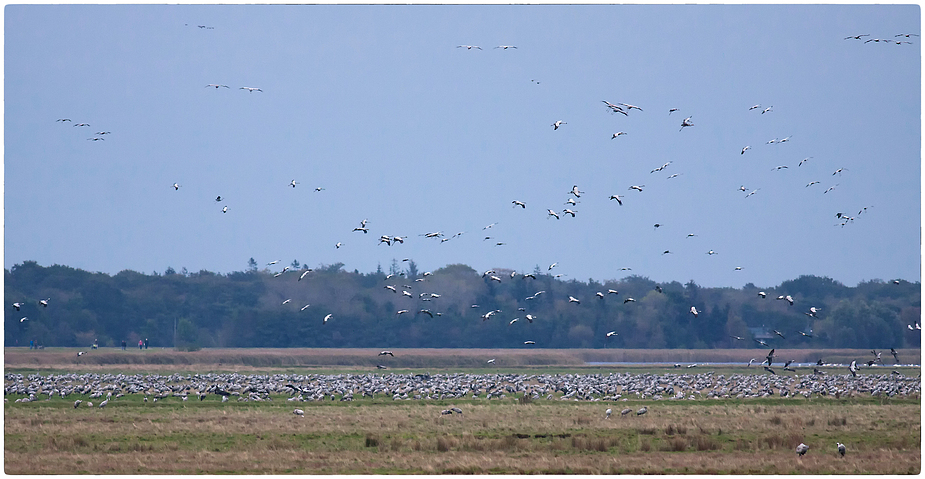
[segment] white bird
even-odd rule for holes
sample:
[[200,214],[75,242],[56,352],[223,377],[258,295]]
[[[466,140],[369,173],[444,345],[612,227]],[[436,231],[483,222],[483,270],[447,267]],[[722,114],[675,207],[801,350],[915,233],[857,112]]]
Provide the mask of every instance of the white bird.
[[563,212],[563,214],[568,214],[572,216],[574,218],[577,211],[575,211],[568,209],[564,209]]
[[698,318],[699,313],[695,306],[691,306],[690,311],[696,319],[697,316]]
[[633,185],[628,188],[628,189],[632,190],[636,190],[640,192],[642,192],[645,185]]
[[580,194],[584,193],[578,189],[577,185],[573,185],[573,188],[568,192],[572,194],[576,197],[580,198]]
[[514,323],[518,321],[519,318],[515,318],[509,322],[509,325],[513,325]]
[[287,303],[291,302],[291,299],[287,299],[283,301],[282,304],[283,305],[287,304]]
[[43,307],[47,307],[50,300],[50,298],[48,298],[46,299],[40,300],[39,302]]
[[695,126],[694,125],[690,120],[691,120],[692,116],[685,118],[682,122],[681,127],[679,131],[683,130],[684,126],[685,127]]
[[554,211],[550,209],[547,210],[548,214],[547,219],[550,217],[555,217],[557,220],[560,219],[559,215]]
[[556,130],[562,125],[567,124],[567,123],[561,120],[557,120],[554,124],[550,125],[554,127],[554,130]]
[[807,187],[812,186],[812,185],[820,183],[819,181],[813,181],[804,186]]
[[525,341],[524,344],[527,345],[534,345],[535,343],[535,341]]
[[20,321],[22,324],[25,320],[26,321],[30,319],[28,317],[24,317],[20,319]]
[[767,293],[763,291],[759,291],[758,294],[761,298],[765,298],[767,294]]
[[181,185],[177,184],[179,183],[175,183],[171,186],[175,188],[175,190],[178,190]]
[[828,188],[824,193],[825,194],[833,190],[839,185],[837,184]]
[[330,313],[326,315],[323,320],[323,324],[324,324],[334,316],[332,315],[334,314]]
[[335,244],[335,248],[338,249],[342,246],[343,246],[343,243],[339,242]]
[[615,331],[611,331],[607,333],[606,332],[606,337],[608,337],[608,338],[619,334]]
[[101,408],[105,407],[108,403],[108,399],[101,402],[98,407]]
[[638,410],[636,414],[637,414],[637,416],[643,415],[647,413],[647,407],[644,406],[644,407]]
[[843,457],[844,457],[846,452],[846,448],[845,445],[839,442],[837,442],[837,449],[839,454]]
[[620,103],[618,104],[624,106],[628,109],[626,110],[637,109],[643,111],[640,107],[637,106],[624,103]]
[[760,190],[758,189],[754,189],[756,190],[753,190],[749,193],[746,195],[746,199],[747,198],[755,194]]
[[857,368],[856,361],[857,360],[854,360],[850,363],[849,367],[849,371],[853,375],[851,376],[856,377]]
[[608,289],[608,294],[619,294],[617,290],[612,289]]
[[744,154],[745,151],[749,149],[751,149],[751,147],[750,146],[746,146],[741,150],[740,154]]
[[574,302],[580,304],[580,300],[577,299],[572,296],[568,296],[569,300],[568,302],[570,303]]
[[604,299],[604,295],[601,291],[595,293],[595,295],[601,299]]
[[796,448],[796,452],[801,456],[802,456],[808,451],[809,447],[803,443],[800,443]]
[[749,111],[755,109],[760,108],[760,104],[758,104],[751,106],[749,109]]
[[618,204],[622,206],[622,202],[621,198],[623,198],[619,195],[611,195],[610,198],[610,200],[615,200],[619,203]]
[[629,302],[634,302],[637,300],[633,299],[635,298],[629,297],[624,300],[624,304],[628,303]]
[[705,254],[712,255],[718,254],[715,252],[716,251],[710,250]]
[[251,92],[258,91],[263,92],[263,90],[259,88],[255,87],[241,87],[238,89],[243,89],[249,91],[247,92]]
[[505,50],[511,48],[517,49],[517,47],[512,45],[500,45],[493,48],[497,49],[500,48]]
[[86,352],[80,351],[77,354],[78,358],[79,357],[84,354],[88,354]]
[[297,184],[301,184],[300,183],[293,179],[290,183],[290,186],[293,188],[295,188]]
[[734,271],[741,271],[743,268],[740,266],[736,266],[734,269]]
[[605,412],[605,419],[609,419],[612,413],[612,409],[611,408],[607,408]]
[[762,110],[762,114],[772,111],[773,106],[769,107],[768,107]]
[[513,200],[512,203],[515,206],[513,207],[519,206],[525,209],[525,203],[521,201],[515,200]]
[[293,414],[298,415],[296,416],[304,417],[304,411],[301,409],[294,409],[293,412]]
[[783,169],[787,169],[789,167],[785,165],[780,165],[782,166],[778,166],[771,171],[775,171]]
[[808,161],[810,159],[814,157],[806,157],[799,162],[798,167],[802,165],[803,163]]
[[307,304],[303,306],[300,310],[300,311],[304,311],[306,309],[311,305],[309,304]]
[[474,45],[459,45],[455,48],[465,48],[468,50],[470,50],[474,48],[481,50],[482,48],[478,46]]
[[218,88],[222,87],[227,88],[231,88],[226,85],[220,84],[210,84],[206,85],[206,88],[211,87]]
[[394,357],[394,355],[392,351],[388,350],[383,350],[377,355],[379,356],[390,355],[388,356]]
[[74,408],[76,409],[80,405],[82,401],[78,399],[74,403]]
[[612,134],[612,138],[610,139],[614,139],[618,137],[619,136],[626,135],[627,133],[623,131],[619,131],[621,132],[614,133]]
[[223,213],[227,213],[228,209],[227,205],[226,207],[225,205],[222,210]]
[[495,361],[495,359],[493,358],[487,361],[488,364],[493,364]]
[[529,321],[527,322],[532,323],[533,321],[536,317],[530,314],[528,314],[524,317]]

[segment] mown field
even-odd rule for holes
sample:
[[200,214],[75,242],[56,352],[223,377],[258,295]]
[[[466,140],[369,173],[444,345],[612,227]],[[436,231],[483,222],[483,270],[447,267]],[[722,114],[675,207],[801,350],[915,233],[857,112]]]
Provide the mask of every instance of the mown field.
[[[389,397],[359,398],[353,401],[289,402],[286,395],[272,396],[272,401],[222,403],[217,395],[181,401],[177,396],[144,403],[140,394],[111,400],[106,408],[73,407],[74,397],[16,403],[11,396],[4,405],[4,469],[7,474],[377,474],[559,474],[918,474],[921,470],[921,396],[906,398],[836,397],[740,399],[590,401],[524,400],[514,395],[501,399],[427,400],[394,401]],[[622,361],[659,363],[628,368],[635,372],[703,373],[697,369],[678,371],[670,362],[743,361],[764,354],[765,350],[671,351],[515,350],[393,350],[395,357],[380,357],[372,350],[212,350],[184,353],[169,350],[93,351],[76,361],[76,349],[32,351],[8,347],[4,360],[6,373],[123,372],[134,374],[227,371],[255,374],[286,371],[309,374],[351,372],[376,373],[436,371],[487,372],[508,369],[521,374],[628,372],[615,367],[585,367],[585,361]],[[808,362],[818,354],[826,361],[841,362],[837,358],[870,355],[870,350],[811,351],[777,350],[777,356]],[[619,416],[620,409],[648,406],[648,414]],[[717,368],[716,374],[761,372],[740,367]],[[883,368],[865,368],[861,374],[889,374],[892,356]],[[899,358],[918,363],[919,351],[903,350]],[[801,441],[811,448],[802,459],[793,450]],[[836,453],[836,441],[849,448],[844,459]],[[442,410],[456,406],[464,414],[442,415]],[[900,368],[905,376],[919,375],[918,368]],[[376,363],[389,364],[391,371],[375,371]],[[304,418],[291,414],[294,408],[304,409]],[[610,420],[603,417],[607,407],[615,410]],[[486,358],[496,358],[496,364],[486,368]]]
[[[296,405],[280,397],[270,402],[221,403],[215,395],[204,401],[167,399],[154,404],[128,395],[104,408],[73,408],[70,400],[59,399],[5,405],[5,473],[10,474],[216,474],[223,473],[326,474],[415,473],[438,474],[540,473],[611,474],[621,473],[842,474],[917,474],[921,471],[919,401],[913,400],[757,399],[753,400],[578,402],[537,400],[525,405],[518,400],[412,401],[372,400],[300,403],[304,418],[291,414]],[[636,409],[644,405],[650,410],[645,416],[603,417],[606,407]],[[441,416],[440,411],[452,405],[464,410],[462,415]],[[806,456],[799,458],[793,448],[802,441],[811,447]],[[847,444],[847,456],[838,457],[835,442]]]

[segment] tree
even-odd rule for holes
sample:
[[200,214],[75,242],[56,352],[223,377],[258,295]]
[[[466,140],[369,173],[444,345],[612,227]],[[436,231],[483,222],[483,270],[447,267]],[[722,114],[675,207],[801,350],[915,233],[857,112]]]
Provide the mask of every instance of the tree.
[[248,260],[247,265],[248,263],[247,271],[251,273],[256,272],[258,267],[257,263],[253,257],[252,257]]
[[418,273],[418,269],[416,264],[413,260],[409,260],[408,263],[408,269],[407,273],[409,278],[414,278],[416,277]]
[[300,264],[298,260],[293,260],[293,261],[291,264],[291,268],[294,269],[300,269]]

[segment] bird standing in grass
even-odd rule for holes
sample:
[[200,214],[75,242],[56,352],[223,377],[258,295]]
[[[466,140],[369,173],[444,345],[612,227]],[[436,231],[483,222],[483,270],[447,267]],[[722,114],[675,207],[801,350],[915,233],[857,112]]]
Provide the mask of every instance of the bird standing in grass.
[[845,445],[839,442],[838,444],[837,442],[837,449],[839,453],[842,457],[844,457],[846,452],[846,448]]
[[796,448],[796,452],[801,456],[802,456],[808,451],[809,447],[803,443],[800,443]]

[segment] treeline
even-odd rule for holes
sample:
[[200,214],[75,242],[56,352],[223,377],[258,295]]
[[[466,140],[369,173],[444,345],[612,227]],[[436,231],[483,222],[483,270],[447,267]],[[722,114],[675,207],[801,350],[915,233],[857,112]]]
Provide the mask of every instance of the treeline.
[[[189,349],[219,347],[542,348],[763,348],[756,339],[778,348],[920,348],[920,331],[907,329],[920,321],[920,283],[870,280],[851,288],[826,277],[807,275],[766,288],[748,284],[741,289],[700,287],[692,281],[660,283],[636,275],[604,282],[561,281],[538,267],[530,278],[501,269],[487,275],[459,263],[430,272],[419,272],[413,261],[392,264],[389,272],[345,272],[340,263],[309,270],[295,261],[282,273],[282,268],[258,270],[252,259],[246,271],[224,274],[168,270],[150,275],[127,270],[112,276],[59,265],[44,267],[28,260],[5,271],[5,346],[28,346],[31,339],[44,346],[118,346],[124,339],[130,348],[146,338],[151,346]],[[775,298],[790,295],[794,304]],[[483,314],[500,310],[483,321]],[[810,306],[819,311],[811,317]]]

